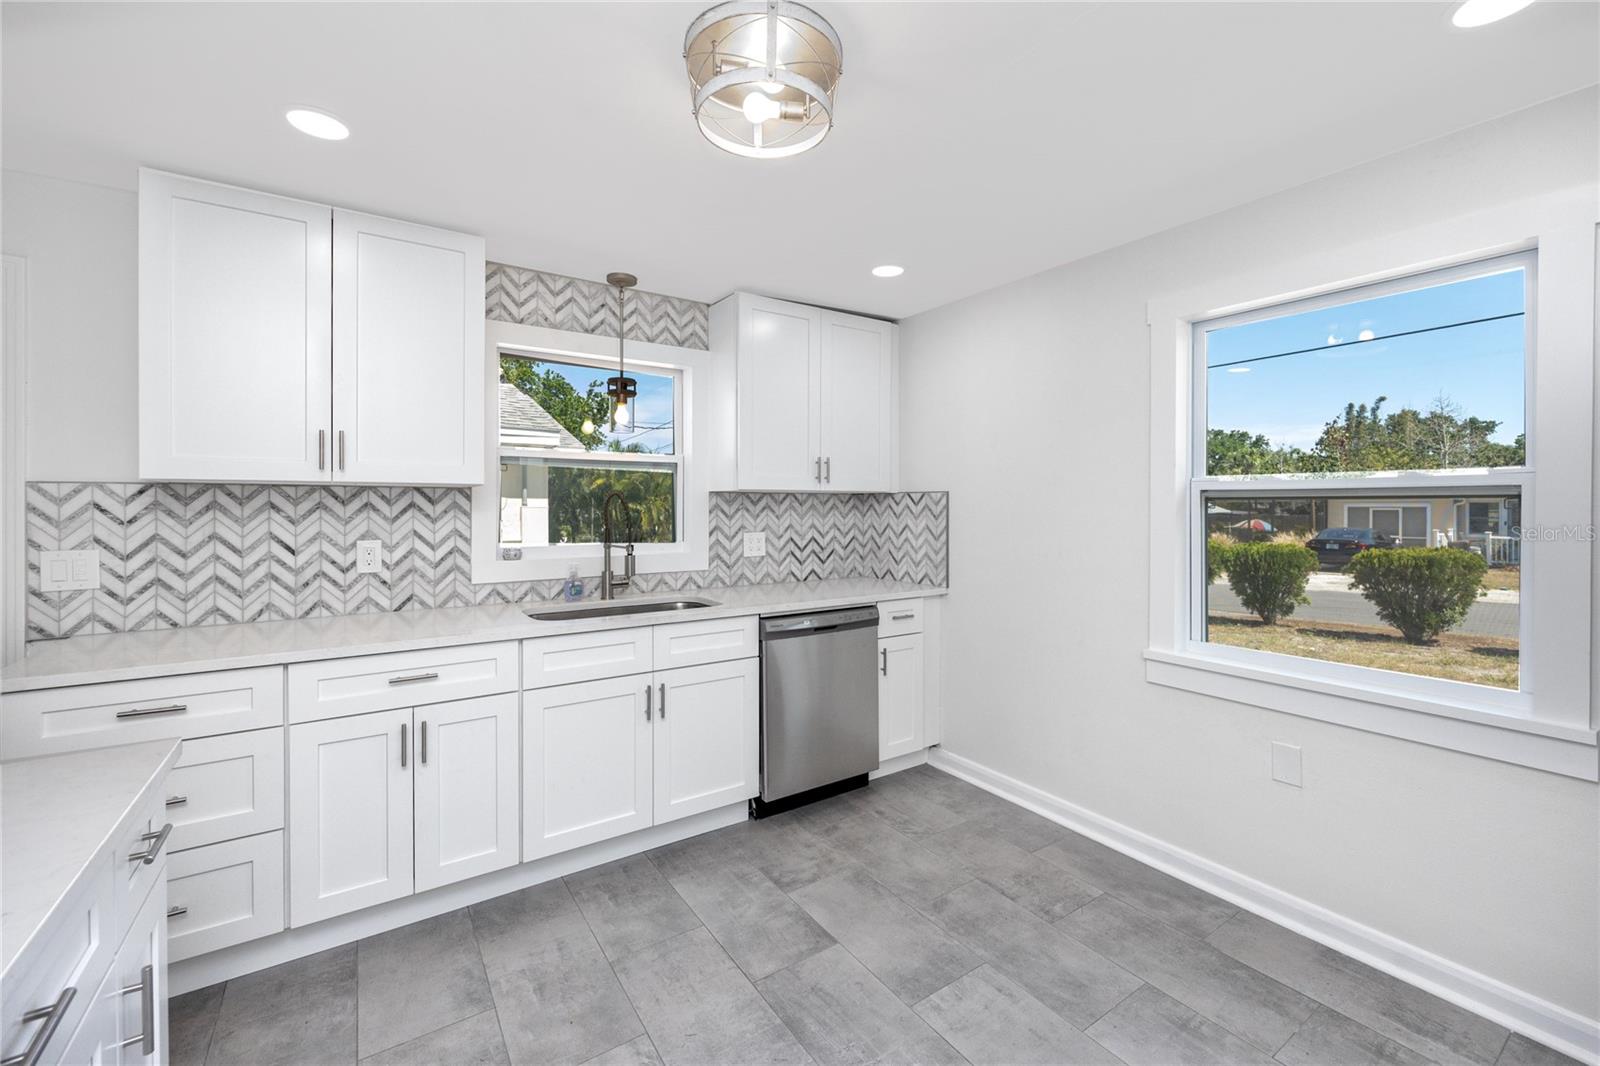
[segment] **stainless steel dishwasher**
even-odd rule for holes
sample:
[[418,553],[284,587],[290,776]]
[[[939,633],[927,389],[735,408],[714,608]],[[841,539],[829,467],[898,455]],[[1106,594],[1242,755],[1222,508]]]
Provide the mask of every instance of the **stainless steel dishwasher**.
[[877,650],[878,608],[871,606],[762,618],[760,628],[761,684],[761,791],[751,808],[757,818],[865,784],[868,772],[879,766]]

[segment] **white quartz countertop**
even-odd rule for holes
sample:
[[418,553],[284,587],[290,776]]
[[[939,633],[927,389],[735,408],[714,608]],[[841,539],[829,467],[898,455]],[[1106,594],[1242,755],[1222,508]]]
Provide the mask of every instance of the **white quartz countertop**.
[[32,643],[25,658],[0,670],[0,690],[10,693],[37,689],[307,661],[753,614],[774,614],[945,594],[944,588],[873,579],[842,579],[813,582],[711,587],[658,594],[620,597],[617,601],[643,604],[682,599],[712,600],[716,607],[587,619],[531,620],[525,611],[596,607],[598,600],[569,605],[546,602],[377,613],[299,620],[221,625],[72,638]]
[[109,853],[177,761],[182,742],[163,740],[0,763],[0,973],[5,973],[74,888],[98,863],[110,863]]

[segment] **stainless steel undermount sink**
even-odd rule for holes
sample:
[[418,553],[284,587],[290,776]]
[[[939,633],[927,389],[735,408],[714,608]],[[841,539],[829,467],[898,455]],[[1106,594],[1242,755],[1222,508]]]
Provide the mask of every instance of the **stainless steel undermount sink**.
[[597,618],[639,614],[682,611],[719,606],[715,601],[696,599],[679,600],[644,603],[612,602],[600,606],[549,609],[524,612],[532,619],[557,621],[561,620]]

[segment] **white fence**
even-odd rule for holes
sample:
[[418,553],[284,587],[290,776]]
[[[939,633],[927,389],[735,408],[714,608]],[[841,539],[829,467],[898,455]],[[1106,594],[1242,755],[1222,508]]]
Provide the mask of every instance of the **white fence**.
[[1520,565],[1520,538],[1490,534],[1484,534],[1484,554],[1486,562],[1491,566]]

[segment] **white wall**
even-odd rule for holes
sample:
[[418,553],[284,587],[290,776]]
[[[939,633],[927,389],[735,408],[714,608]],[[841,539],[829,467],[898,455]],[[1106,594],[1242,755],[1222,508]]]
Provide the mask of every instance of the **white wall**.
[[[946,604],[945,749],[1590,1018],[1600,1015],[1600,792],[1594,784],[1145,683],[1149,565],[1149,344],[1145,301],[1203,281],[1544,192],[1596,184],[1600,96],[1590,90],[912,318],[902,325],[902,460],[906,486],[949,489],[953,593]],[[1304,747],[1304,789],[1270,781],[1268,743],[1274,739]],[[1006,454],[1055,457],[1054,462],[1012,461]],[[1062,210],[1092,212],[1093,204],[1062,204]]]
[[137,204],[132,192],[6,170],[0,177],[0,239],[5,253],[28,259],[30,344],[28,357],[26,475],[27,480],[137,481]]

